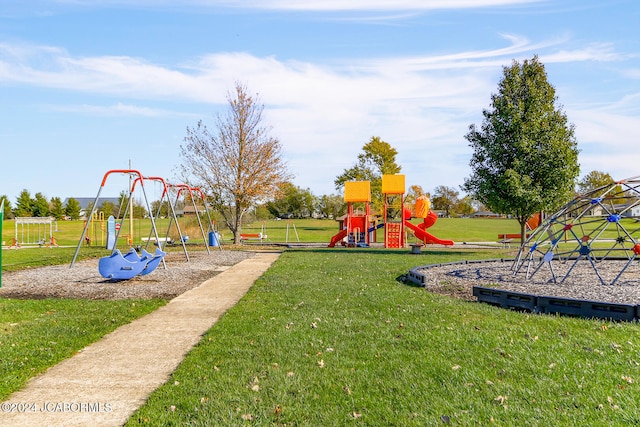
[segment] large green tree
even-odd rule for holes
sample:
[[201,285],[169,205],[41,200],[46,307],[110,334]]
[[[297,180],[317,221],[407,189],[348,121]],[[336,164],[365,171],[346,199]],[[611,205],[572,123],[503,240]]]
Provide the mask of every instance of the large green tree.
[[611,203],[618,204],[630,203],[636,199],[636,192],[625,192],[622,185],[616,183],[612,176],[608,173],[596,170],[593,170],[578,181],[577,186],[578,192],[582,194],[591,193],[591,197],[595,198],[604,196],[609,199]]
[[442,185],[440,185],[435,187],[433,195],[431,199],[432,207],[434,210],[438,210],[445,211],[447,217],[451,216],[455,209],[459,201],[459,192],[454,188]]
[[32,202],[32,208],[33,216],[38,217],[48,217],[50,213],[50,208],[48,199],[44,195],[42,192],[36,193]]
[[50,215],[54,217],[57,221],[63,219],[64,215],[64,208],[62,200],[58,197],[52,197],[50,200]]
[[19,195],[16,202],[16,207],[14,212],[17,217],[33,217],[33,202],[29,190],[23,189]]
[[483,122],[480,129],[473,123],[465,137],[474,151],[470,163],[472,174],[464,181],[463,190],[495,212],[513,215],[520,223],[522,240],[524,240],[526,221],[536,212],[553,209],[567,202],[573,195],[579,170],[577,142],[574,133],[574,126],[568,122],[567,116],[556,103],[555,89],[548,81],[544,66],[535,55],[533,59],[520,62],[514,60],[511,66],[503,68],[503,75],[498,87],[498,92],[492,95],[490,108],[483,110]]
[[323,195],[319,198],[318,205],[318,209],[321,215],[326,218],[331,218],[335,219],[342,215],[346,214],[346,205],[342,196],[337,194],[332,194],[328,195]]
[[607,187],[615,182],[611,175],[605,172],[595,170],[590,172],[578,181],[577,186],[578,192],[585,193],[596,190],[601,190],[594,193],[598,195],[605,191]]
[[257,95],[252,97],[244,85],[236,83],[235,92],[227,94],[228,106],[225,116],[217,115],[216,129],[212,131],[200,120],[195,128],[187,128],[186,143],[180,147],[183,161],[182,170],[187,181],[203,188],[207,193],[215,209],[220,212],[233,235],[235,243],[239,243],[243,217],[251,207],[272,199],[279,194],[279,186],[290,178],[282,153],[281,142],[270,134],[271,127],[265,126],[262,115],[264,108]]
[[309,188],[305,189],[296,186],[289,182],[284,182],[280,187],[280,195],[275,200],[267,202],[266,206],[271,215],[275,217],[287,217],[304,218],[309,217],[314,213],[317,200]]
[[64,208],[66,217],[67,215],[71,220],[76,220],[80,218],[81,206],[77,199],[73,198],[69,198]]
[[397,150],[379,137],[374,136],[362,148],[362,152],[358,156],[356,164],[345,171],[335,179],[334,183],[337,190],[342,190],[346,181],[370,181],[371,189],[372,203],[375,209],[381,209],[382,205],[382,175],[387,174],[395,174],[400,172],[401,168],[396,162]]

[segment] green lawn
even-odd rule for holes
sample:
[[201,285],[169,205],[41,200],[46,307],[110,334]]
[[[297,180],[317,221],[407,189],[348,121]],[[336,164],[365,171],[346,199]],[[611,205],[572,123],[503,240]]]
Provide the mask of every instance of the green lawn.
[[[160,387],[129,421],[129,425],[287,425],[291,426],[380,425],[416,426],[433,425],[635,425],[639,423],[640,344],[634,338],[639,331],[636,323],[616,323],[520,313],[448,298],[403,283],[397,279],[414,266],[467,259],[509,256],[501,249],[478,250],[427,246],[419,257],[406,250],[323,248],[286,251],[241,300],[206,335],[164,386]],[[166,301],[111,301],[55,300],[23,301],[0,299],[0,369],[3,397],[22,386],[26,380],[112,330],[160,306]],[[489,219],[441,219],[430,230],[431,234],[460,242],[495,241],[498,233],[518,232],[516,221]],[[76,247],[3,250],[3,270],[69,262]],[[337,230],[335,221],[295,221],[300,241],[327,241]],[[265,222],[266,234],[284,241],[286,221]],[[83,247],[81,257],[103,256],[104,249]]]
[[[243,233],[262,233],[268,236],[267,242],[279,243],[310,242],[329,242],[332,236],[338,232],[338,223],[333,220],[319,219],[297,219],[293,220],[278,220],[257,221],[243,226]],[[499,233],[519,233],[519,224],[513,219],[459,218],[441,218],[428,230],[431,234],[444,239],[451,239],[457,242],[496,241]],[[58,245],[76,247],[83,231],[84,221],[59,221],[53,234]],[[196,220],[191,219],[180,219],[182,233],[188,235],[191,242],[205,242]],[[141,238],[148,237],[151,229],[150,219],[134,220],[133,227],[134,243],[139,244]],[[91,225],[89,231],[93,246],[102,247],[106,244],[106,237],[98,222],[95,226]],[[10,245],[15,235],[15,221],[5,220],[3,226],[2,240],[6,245]],[[168,220],[158,220],[157,225],[159,236],[165,236],[168,226]],[[232,236],[228,229],[220,229],[224,243],[230,243]],[[122,232],[123,236],[128,235],[129,228],[126,222]],[[119,246],[127,246],[126,238],[122,237]],[[378,230],[379,236],[378,241],[383,241],[383,230]],[[177,233],[173,227],[170,234],[177,239]],[[415,219],[411,221],[418,224],[420,219]],[[415,239],[410,232],[409,239]],[[19,238],[23,237],[19,229]]]
[[494,251],[437,250],[421,256],[386,250],[320,250],[287,251],[235,307],[222,317],[170,378],[129,421],[128,425],[277,425],[302,426],[365,425],[369,426],[488,425],[637,425],[640,421],[640,382],[638,325],[518,313],[476,303],[465,302],[438,295],[395,280],[413,266],[427,263],[496,256]]
[[[294,219],[290,220],[275,220],[257,221],[243,225],[243,233],[262,233],[267,235],[266,243],[329,242],[332,236],[338,232],[338,224],[335,220],[319,219]],[[507,234],[519,233],[519,225],[516,220],[503,218],[441,218],[427,231],[440,238],[453,240],[457,242],[496,242],[499,234]],[[84,227],[84,221],[59,221],[54,236],[58,245],[76,247]],[[195,218],[184,218],[179,220],[182,233],[189,235],[190,242],[203,244],[205,240]],[[150,219],[134,220],[133,227],[133,244],[141,244],[141,238],[147,238],[151,230]],[[89,228],[93,246],[104,247],[106,238],[99,223]],[[3,224],[2,242],[10,246],[15,235],[15,221],[5,220]],[[623,219],[622,222],[632,234],[637,233],[640,239],[640,229],[634,219]],[[166,235],[169,220],[163,219],[157,222],[158,234],[162,236]],[[125,223],[119,247],[127,246],[128,225]],[[232,235],[228,229],[222,228],[223,244],[231,243]],[[176,229],[172,228],[170,234],[176,241],[178,236]],[[384,241],[383,232],[381,228],[378,232],[378,241]],[[608,231],[602,237],[615,237],[615,233]],[[415,237],[409,231],[408,238],[410,242],[415,241]],[[418,224],[421,219],[412,219],[413,223]],[[597,222],[586,226],[595,228]]]
[[108,301],[50,299],[42,300],[28,300],[0,299],[0,399],[4,399],[11,393],[23,387],[28,379],[43,372],[49,367],[73,355],[78,351],[124,324],[153,311],[167,302],[162,300],[130,300]]

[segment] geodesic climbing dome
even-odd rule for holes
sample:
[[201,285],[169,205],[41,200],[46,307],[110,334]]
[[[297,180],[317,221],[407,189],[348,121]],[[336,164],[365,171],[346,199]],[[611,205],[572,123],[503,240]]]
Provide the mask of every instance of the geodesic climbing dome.
[[[582,262],[590,264],[595,280],[603,285],[613,285],[624,281],[625,285],[631,282],[640,283],[640,276],[638,272],[640,257],[640,176],[636,176],[591,191],[577,196],[557,212],[547,218],[534,230],[521,248],[512,267],[514,275],[523,274],[529,279],[537,275],[543,269],[553,283],[563,283],[569,279],[577,264]],[[618,260],[619,269],[612,275],[602,274],[602,263],[609,260]]]

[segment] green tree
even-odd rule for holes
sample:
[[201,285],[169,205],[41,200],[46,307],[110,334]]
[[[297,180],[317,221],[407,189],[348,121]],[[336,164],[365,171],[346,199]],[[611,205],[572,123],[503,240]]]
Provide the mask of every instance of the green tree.
[[614,180],[610,174],[600,171],[595,170],[590,172],[577,182],[577,188],[579,193],[585,193],[596,190],[600,190],[594,193],[595,196],[601,195],[607,189],[604,187],[608,187],[616,182]]
[[432,207],[433,210],[438,210],[445,211],[447,217],[451,216],[451,215],[459,201],[458,197],[460,193],[453,188],[441,185],[435,188],[433,196],[431,199]]
[[49,203],[48,199],[41,193],[37,192],[32,202],[32,210],[33,216],[38,217],[48,217],[50,212]]
[[76,220],[80,218],[81,206],[77,199],[73,198],[69,198],[64,208],[66,217],[67,215],[71,220]]
[[220,212],[234,237],[234,243],[239,243],[243,216],[254,206],[272,199],[279,194],[279,186],[290,179],[282,154],[281,143],[277,138],[270,136],[270,127],[263,126],[263,114],[264,107],[257,96],[251,96],[244,85],[236,82],[235,93],[227,95],[228,108],[225,116],[217,115],[217,129],[212,133],[200,120],[195,128],[187,128],[186,144],[181,146],[181,155],[184,161],[182,171],[186,179],[206,190],[215,209]]
[[163,200],[156,200],[152,202],[151,203],[151,207],[153,215],[159,214],[160,217],[164,217],[165,218],[170,216],[170,209],[166,200],[162,201]]
[[491,108],[483,110],[483,122],[480,130],[473,123],[465,137],[474,151],[470,163],[472,174],[464,181],[463,190],[495,212],[513,215],[521,225],[521,240],[525,240],[525,222],[536,212],[553,209],[570,200],[573,195],[577,176],[579,172],[577,143],[574,134],[574,126],[568,123],[566,115],[556,104],[555,88],[548,82],[544,66],[536,57],[521,63],[514,61],[511,66],[503,68],[503,76],[498,86],[498,93],[492,95]]
[[338,218],[346,213],[346,204],[343,197],[337,194],[330,194],[321,196],[318,201],[318,210],[321,215],[326,218]]
[[315,210],[316,200],[315,196],[311,193],[310,189],[304,189],[296,186],[289,182],[285,182],[280,187],[280,196],[276,199],[267,203],[267,208],[272,215],[276,217],[292,216],[298,218],[303,218],[311,216]]
[[16,217],[30,217],[34,216],[33,213],[33,202],[29,190],[23,189],[19,195],[17,199],[15,213]]
[[54,217],[57,221],[63,219],[64,215],[65,215],[64,208],[62,201],[59,197],[52,197],[50,201],[50,215]]
[[114,203],[110,201],[106,200],[102,202],[102,203],[99,210],[103,212],[105,218],[107,218],[111,215],[116,216],[118,211],[116,206],[115,203]]
[[468,216],[474,212],[473,201],[468,195],[460,199],[459,199],[454,208],[455,215]]
[[395,174],[400,172],[401,168],[396,162],[397,150],[379,137],[373,136],[369,142],[362,147],[362,152],[358,156],[357,163],[352,167],[343,171],[334,181],[335,187],[339,191],[343,189],[345,181],[370,181],[372,203],[375,209],[381,210],[383,204],[382,195],[382,175],[387,174]]

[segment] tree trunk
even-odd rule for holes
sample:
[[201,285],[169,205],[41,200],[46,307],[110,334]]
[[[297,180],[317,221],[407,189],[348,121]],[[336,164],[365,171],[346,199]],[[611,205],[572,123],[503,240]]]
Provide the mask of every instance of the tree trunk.
[[520,227],[521,241],[520,245],[523,246],[526,240],[526,226],[527,220],[525,219],[523,220],[519,220]]

